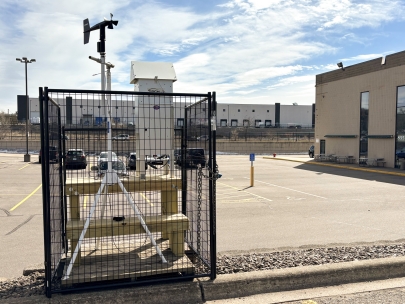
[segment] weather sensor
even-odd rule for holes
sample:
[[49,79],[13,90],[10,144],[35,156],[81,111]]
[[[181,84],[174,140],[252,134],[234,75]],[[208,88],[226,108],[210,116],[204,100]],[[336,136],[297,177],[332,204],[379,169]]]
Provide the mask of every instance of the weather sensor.
[[108,29],[112,29],[119,24],[117,20],[112,20],[113,14],[110,13],[111,20],[107,20],[105,17],[103,22],[101,22],[91,27],[90,26],[89,19],[85,19],[83,22],[84,32],[84,44],[88,44],[90,36],[90,32],[96,30],[100,30],[100,40],[97,44],[97,52],[102,53],[106,52],[105,51],[105,40],[106,36],[105,32],[105,28],[108,27]]

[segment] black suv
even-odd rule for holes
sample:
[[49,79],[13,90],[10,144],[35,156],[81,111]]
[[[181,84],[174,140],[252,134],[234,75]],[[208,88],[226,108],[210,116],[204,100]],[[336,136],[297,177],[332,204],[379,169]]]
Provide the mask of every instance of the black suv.
[[69,149],[67,152],[65,161],[66,167],[67,168],[74,168],[85,169],[87,166],[87,159],[85,153],[82,149]]
[[[128,166],[130,170],[136,170],[136,160],[137,162],[136,152],[131,152],[128,157]],[[149,169],[148,168],[148,163],[149,162],[145,161],[145,170]]]
[[[49,146],[49,161],[52,162],[57,162],[59,154],[56,146]],[[42,150],[40,150],[39,155],[39,163],[41,163],[42,159]]]
[[[184,166],[187,167],[198,167],[200,164],[202,168],[204,168],[206,164],[205,154],[204,149],[200,148],[187,148],[186,153]],[[177,154],[177,156],[175,156],[176,162],[175,162],[178,166],[182,166],[183,165],[182,160],[181,150],[180,149],[175,151],[175,154]]]
[[310,146],[310,147],[308,151],[309,157],[314,158],[314,145]]

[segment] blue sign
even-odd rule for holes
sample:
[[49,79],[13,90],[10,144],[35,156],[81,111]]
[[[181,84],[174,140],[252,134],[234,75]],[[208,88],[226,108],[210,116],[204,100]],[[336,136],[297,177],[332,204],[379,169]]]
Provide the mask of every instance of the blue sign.
[[255,155],[256,154],[252,153],[250,155],[250,161],[255,161]]

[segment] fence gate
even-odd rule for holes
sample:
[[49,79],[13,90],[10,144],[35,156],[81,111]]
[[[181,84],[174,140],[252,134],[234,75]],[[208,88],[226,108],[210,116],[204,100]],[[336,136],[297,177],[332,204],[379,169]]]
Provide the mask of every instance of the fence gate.
[[215,153],[216,121],[215,117],[216,107],[215,94],[191,94],[74,90],[56,90],[40,87],[41,144],[46,282],[46,293],[49,298],[52,293],[149,282],[160,283],[203,277],[216,278],[215,188],[218,174]]

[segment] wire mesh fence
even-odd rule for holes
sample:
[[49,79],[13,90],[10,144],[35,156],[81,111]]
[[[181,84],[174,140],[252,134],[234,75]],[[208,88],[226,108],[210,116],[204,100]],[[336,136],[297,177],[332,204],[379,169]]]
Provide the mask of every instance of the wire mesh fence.
[[[47,295],[58,292],[117,284],[135,284],[147,281],[156,282],[188,279],[202,276],[215,277],[215,198],[213,191],[215,184],[215,133],[211,129],[212,106],[216,100],[209,94],[179,94],[122,92],[47,90],[40,89],[42,136],[41,140],[44,205],[44,224],[46,267]],[[209,139],[196,141],[188,141],[189,134]]]

